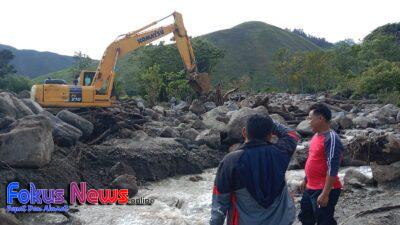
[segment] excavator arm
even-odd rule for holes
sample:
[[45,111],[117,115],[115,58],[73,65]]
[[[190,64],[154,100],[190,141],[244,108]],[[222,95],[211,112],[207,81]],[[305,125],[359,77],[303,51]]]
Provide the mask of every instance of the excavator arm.
[[[114,72],[117,61],[129,52],[146,45],[171,33],[173,33],[176,44],[186,70],[190,74],[188,79],[191,86],[200,94],[207,94],[210,90],[210,82],[208,74],[204,73],[198,74],[195,58],[191,44],[183,23],[182,15],[176,11],[170,15],[152,23],[136,31],[119,36],[116,40],[109,45],[105,51],[93,79],[93,84],[95,88],[96,92],[106,95],[106,99],[110,96],[114,79]],[[170,16],[174,16],[174,23],[166,26],[162,26],[154,29],[148,29]]]

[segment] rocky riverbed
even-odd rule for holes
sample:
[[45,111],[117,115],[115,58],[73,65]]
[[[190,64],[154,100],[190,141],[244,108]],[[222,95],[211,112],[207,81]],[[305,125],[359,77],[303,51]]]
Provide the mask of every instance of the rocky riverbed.
[[[306,160],[308,148],[308,141],[312,135],[307,119],[308,109],[311,104],[318,102],[326,103],[333,112],[332,126],[339,133],[346,148],[343,166],[370,166],[374,178],[350,169],[346,177],[347,188],[339,204],[343,211],[338,210],[339,221],[345,224],[388,224],[399,219],[399,212],[395,201],[399,195],[400,171],[400,108],[390,104],[382,104],[373,99],[363,100],[349,100],[323,93],[315,95],[295,94],[262,94],[252,95],[244,93],[232,94],[221,107],[212,102],[202,103],[196,100],[189,104],[182,101],[172,105],[160,105],[149,107],[142,99],[132,99],[118,102],[115,107],[104,109],[43,109],[25,96],[1,91],[0,96],[0,189],[4,190],[9,182],[19,181],[23,186],[32,181],[40,188],[62,188],[67,190],[71,182],[86,181],[91,188],[127,188],[132,198],[148,195],[152,185],[163,191],[151,193],[160,199],[172,197],[174,192],[191,195],[191,187],[199,187],[198,197],[204,199],[193,201],[197,206],[190,207],[184,212],[179,208],[168,213],[169,208],[165,205],[176,204],[165,199],[164,206],[157,206],[166,218],[181,214],[183,222],[177,224],[193,224],[184,216],[210,209],[206,189],[210,187],[213,170],[207,170],[200,177],[198,182],[186,181],[179,183],[181,178],[162,180],[169,177],[191,174],[200,174],[206,169],[216,167],[226,153],[234,150],[242,140],[240,130],[249,115],[256,114],[269,115],[274,119],[294,128],[303,136],[290,165],[291,173],[300,174]],[[82,206],[75,217],[72,212],[59,217],[60,221],[49,224],[81,223],[96,224],[91,221],[92,210],[97,210],[100,219],[105,212],[118,212],[104,206]],[[152,213],[140,208],[143,212],[128,216],[139,224],[144,224],[151,219]],[[28,224],[32,216],[24,215],[16,215],[22,224]],[[168,184],[175,179],[182,187],[168,190]],[[5,206],[5,191],[0,191],[0,206]],[[125,224],[119,217],[113,217],[111,224]],[[290,181],[291,187],[295,194],[298,183]],[[199,218],[198,222],[202,225],[206,218]],[[0,217],[11,215],[0,213]],[[162,192],[170,193],[163,196]],[[183,204],[189,204],[186,199]]]

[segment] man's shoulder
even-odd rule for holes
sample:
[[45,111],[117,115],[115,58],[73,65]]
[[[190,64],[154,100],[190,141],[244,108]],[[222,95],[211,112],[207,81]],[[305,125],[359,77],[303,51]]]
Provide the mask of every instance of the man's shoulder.
[[244,151],[242,148],[240,148],[238,149],[233,151],[228,153],[228,154],[225,155],[223,161],[226,162],[231,162],[239,160],[239,159],[242,155]]

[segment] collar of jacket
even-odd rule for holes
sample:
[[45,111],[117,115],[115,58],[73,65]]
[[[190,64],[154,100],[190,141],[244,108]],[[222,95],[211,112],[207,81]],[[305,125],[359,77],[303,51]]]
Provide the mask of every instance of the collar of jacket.
[[253,140],[252,140],[248,142],[243,143],[240,147],[239,149],[243,149],[243,150],[251,148],[255,148],[256,147],[270,145],[271,143],[266,141],[255,139]]

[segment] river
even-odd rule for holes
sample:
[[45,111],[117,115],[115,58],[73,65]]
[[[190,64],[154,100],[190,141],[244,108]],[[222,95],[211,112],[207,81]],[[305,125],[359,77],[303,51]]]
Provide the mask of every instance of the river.
[[[141,198],[154,199],[154,203],[150,206],[136,205],[88,205],[76,206],[80,211],[74,215],[89,225],[148,225],[152,224],[165,225],[199,225],[208,224],[210,209],[212,187],[216,169],[205,170],[200,176],[204,179],[194,182],[189,180],[190,176],[179,176],[152,183],[140,189],[138,194],[133,198]],[[286,175],[289,188],[294,188],[299,184],[304,176],[304,170],[289,170]],[[357,169],[371,178],[373,176],[369,167],[358,167]],[[342,168],[338,176],[342,179],[347,168]]]

